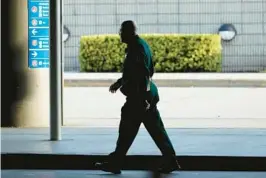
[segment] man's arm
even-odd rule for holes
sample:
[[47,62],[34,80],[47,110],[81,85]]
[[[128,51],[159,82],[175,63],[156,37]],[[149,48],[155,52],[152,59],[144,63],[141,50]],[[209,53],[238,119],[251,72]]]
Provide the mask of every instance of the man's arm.
[[[118,81],[116,82],[120,84],[120,88],[121,87],[127,83],[128,83],[129,79],[128,72],[129,72],[127,68],[128,67],[124,67],[122,74],[122,77],[117,80]],[[125,61],[127,60],[129,59],[125,59]]]
[[153,61],[151,56],[151,58],[150,71],[150,76],[152,79],[154,72],[154,66]]
[[124,77],[122,77],[118,79],[117,82],[118,84],[119,82],[120,86],[122,86],[126,84],[127,82],[128,81],[122,78]]
[[146,92],[147,90],[149,80],[150,76],[149,58],[145,51],[143,46],[140,46],[140,47],[136,53],[135,52],[136,56],[136,78],[137,82],[139,85],[139,90],[140,90],[142,94],[142,92]]
[[119,88],[126,84],[130,82],[132,84],[139,85],[139,87],[143,89],[145,92],[147,89],[147,82],[149,79],[150,75],[153,75],[149,72],[154,72],[150,70],[148,62],[149,59],[142,46],[134,51],[129,52],[124,62],[124,66],[122,74],[122,77],[118,79],[116,83],[120,85],[120,87]]
[[133,51],[129,52],[128,52],[126,57],[124,61],[122,75],[122,77],[117,80],[117,84],[118,82],[121,86],[121,87],[126,84],[130,82],[135,77],[132,77],[136,71],[134,62],[132,61],[136,60],[135,52],[131,52]]
[[137,56],[137,67],[140,71],[140,74],[146,77],[149,77],[150,75],[149,63],[148,59],[149,61],[148,57],[143,49],[142,48]]

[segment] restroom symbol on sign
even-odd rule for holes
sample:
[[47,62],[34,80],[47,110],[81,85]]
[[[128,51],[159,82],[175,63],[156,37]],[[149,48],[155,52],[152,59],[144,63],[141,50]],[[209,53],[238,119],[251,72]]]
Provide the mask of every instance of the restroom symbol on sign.
[[36,13],[38,9],[37,8],[36,6],[33,6],[31,9],[32,12],[35,13]]
[[37,46],[38,43],[37,40],[32,40],[32,44],[33,46]]

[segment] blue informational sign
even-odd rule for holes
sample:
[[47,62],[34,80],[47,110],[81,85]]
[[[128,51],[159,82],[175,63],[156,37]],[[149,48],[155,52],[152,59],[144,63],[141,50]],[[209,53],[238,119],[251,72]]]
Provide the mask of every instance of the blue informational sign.
[[28,67],[31,68],[49,68],[50,61],[49,56],[50,58],[50,44],[49,23],[50,19],[49,14],[49,0],[28,0]]

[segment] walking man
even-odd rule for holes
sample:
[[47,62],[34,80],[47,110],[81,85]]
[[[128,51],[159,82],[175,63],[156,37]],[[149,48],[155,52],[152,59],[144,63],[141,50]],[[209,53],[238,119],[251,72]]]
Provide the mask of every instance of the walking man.
[[136,34],[136,24],[132,21],[125,21],[121,24],[120,37],[122,42],[127,44],[126,55],[124,63],[122,77],[109,87],[110,92],[114,93],[119,89],[126,97],[126,101],[121,110],[121,119],[119,127],[119,134],[115,151],[110,154],[108,162],[98,163],[95,164],[96,167],[104,171],[119,174],[121,173],[122,161],[133,142],[138,132],[141,123],[143,123],[145,127],[160,150],[164,158],[161,166],[157,169],[161,173],[168,173],[180,169],[180,167],[176,159],[175,151],[165,129],[158,110],[156,106],[159,100],[159,94],[156,86],[150,79],[152,78],[154,71],[152,56],[149,45]]

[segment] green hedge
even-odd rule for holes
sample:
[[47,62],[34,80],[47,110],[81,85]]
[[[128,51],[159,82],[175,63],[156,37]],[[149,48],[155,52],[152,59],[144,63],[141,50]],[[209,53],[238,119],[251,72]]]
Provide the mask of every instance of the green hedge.
[[[153,53],[153,59],[156,72],[218,72],[221,68],[221,43],[219,35],[184,35],[170,34],[166,35],[160,34],[149,34],[145,35],[139,35],[148,42]],[[79,57],[81,72],[121,72],[122,65],[124,58],[125,45],[121,43],[118,35],[98,35],[96,36],[82,36],[80,42],[80,52]]]

